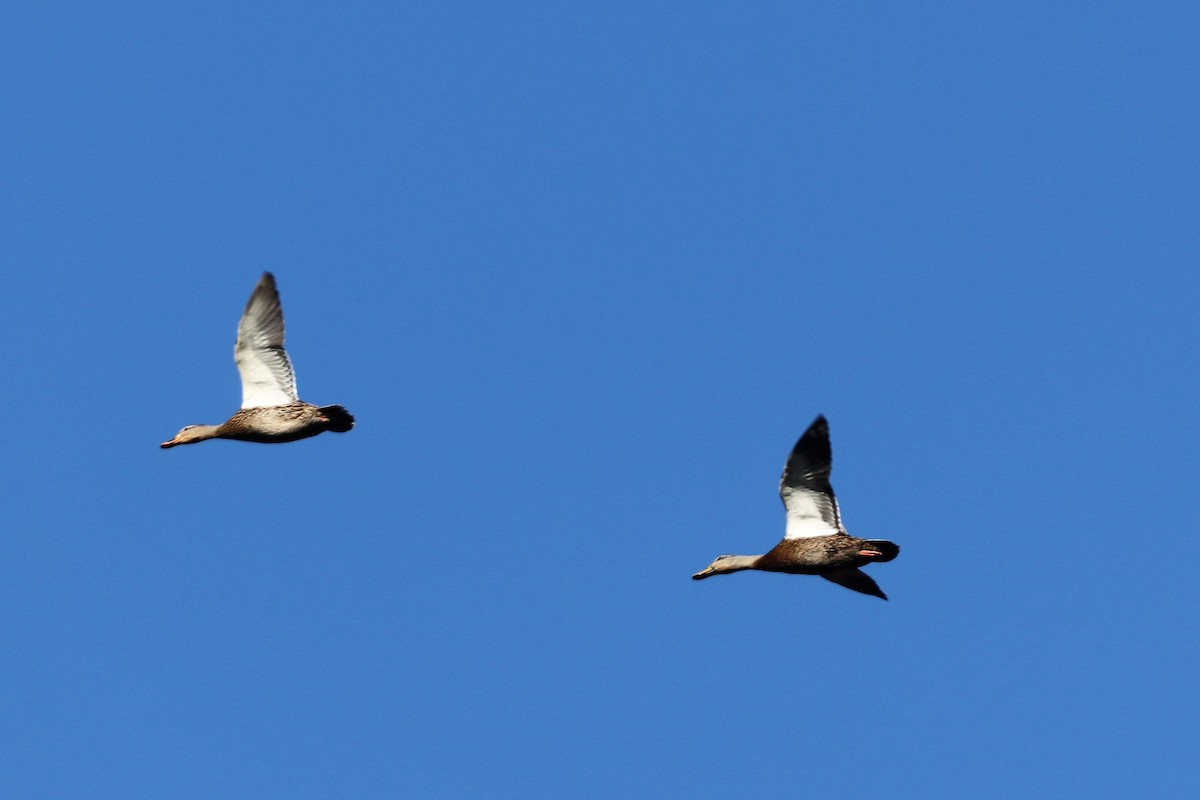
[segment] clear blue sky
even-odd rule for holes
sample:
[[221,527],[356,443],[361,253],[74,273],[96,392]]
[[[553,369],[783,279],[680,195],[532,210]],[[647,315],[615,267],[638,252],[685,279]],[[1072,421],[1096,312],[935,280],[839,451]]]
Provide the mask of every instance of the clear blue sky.
[[[1195,797],[1199,654],[1196,646],[1197,302],[1200,297],[1200,13],[1194,3],[601,3],[257,4],[63,3],[8,6],[0,26],[0,253],[7,277],[0,301],[7,392],[0,547],[0,796],[15,798]],[[892,599],[887,604],[814,578],[747,573],[696,583],[688,577],[718,554],[764,552],[784,531],[776,480],[792,443],[819,412],[831,420],[835,485],[850,532],[899,542],[899,559],[868,568]],[[359,428],[279,447],[220,441],[162,452],[157,445],[188,423],[223,421],[241,399],[231,351],[238,316],[261,271],[278,277],[302,398],[349,407]]]

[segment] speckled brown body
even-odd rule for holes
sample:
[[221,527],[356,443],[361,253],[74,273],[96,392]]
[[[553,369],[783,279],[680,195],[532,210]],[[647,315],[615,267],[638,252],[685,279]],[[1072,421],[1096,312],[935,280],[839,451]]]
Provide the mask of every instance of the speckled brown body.
[[880,558],[860,555],[860,551],[877,550],[876,545],[870,541],[842,534],[832,536],[792,539],[784,539],[771,550],[762,556],[757,563],[757,569],[795,574],[819,574],[837,569],[858,567]]
[[[283,443],[310,437],[328,430],[343,432],[353,427],[353,418],[339,406],[320,408],[304,402],[296,402],[289,405],[241,409],[218,428],[217,438],[223,438],[264,443]],[[342,414],[331,413],[332,409],[338,409]]]

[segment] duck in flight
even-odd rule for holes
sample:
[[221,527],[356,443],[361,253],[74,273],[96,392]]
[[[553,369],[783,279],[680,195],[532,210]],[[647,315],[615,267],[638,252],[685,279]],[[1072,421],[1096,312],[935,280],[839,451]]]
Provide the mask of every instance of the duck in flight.
[[235,360],[241,377],[243,394],[241,409],[222,425],[188,425],[171,440],[160,444],[164,448],[218,438],[267,443],[288,442],[317,435],[323,431],[346,432],[354,427],[354,418],[340,405],[318,407],[298,400],[294,371],[284,347],[284,321],[274,275],[265,271],[251,296],[239,323],[235,352]]
[[863,539],[850,536],[841,523],[839,508],[829,479],[832,463],[828,424],[824,416],[818,416],[794,447],[781,476],[780,493],[787,513],[787,525],[784,539],[765,555],[720,555],[709,567],[691,576],[696,580],[727,573],[750,569],[797,574],[814,574],[852,590],[887,600],[886,596],[873,579],[859,568],[867,563],[891,561],[899,554],[899,546],[887,540]]

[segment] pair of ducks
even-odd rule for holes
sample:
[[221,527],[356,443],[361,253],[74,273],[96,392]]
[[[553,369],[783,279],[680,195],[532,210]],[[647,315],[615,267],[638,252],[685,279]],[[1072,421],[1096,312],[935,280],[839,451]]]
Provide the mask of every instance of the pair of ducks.
[[[763,556],[721,555],[708,567],[692,576],[695,580],[748,569],[797,574],[816,574],[853,591],[888,599],[873,579],[859,568],[868,563],[890,561],[899,554],[899,546],[887,540],[867,540],[850,536],[842,525],[838,506],[830,481],[832,456],[827,421],[819,415],[794,446],[781,477],[780,492],[788,518],[784,539]],[[273,274],[266,272],[251,295],[239,324],[234,356],[244,389],[241,409],[222,425],[189,425],[160,447],[167,448],[217,438],[267,443],[289,442],[314,436],[325,431],[346,432],[354,427],[354,417],[340,405],[316,406],[299,400],[293,369],[284,347],[284,328],[282,310]]]

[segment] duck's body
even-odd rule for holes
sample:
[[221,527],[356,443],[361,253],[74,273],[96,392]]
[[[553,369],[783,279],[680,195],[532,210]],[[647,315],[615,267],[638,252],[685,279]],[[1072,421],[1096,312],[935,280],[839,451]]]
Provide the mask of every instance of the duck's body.
[[216,438],[230,439],[263,443],[284,443],[314,436],[324,431],[345,432],[353,428],[354,418],[339,405],[318,407],[302,401],[281,406],[257,407],[240,410],[222,425],[191,425],[186,427],[172,440],[160,446],[164,448]]
[[325,431],[344,432],[354,428],[354,418],[340,405],[318,406],[298,400],[294,374],[289,358],[283,347],[284,332],[282,311],[274,279],[270,272],[264,274],[249,300],[239,325],[235,356],[243,387],[243,408],[221,425],[188,425],[171,440],[161,444],[162,449],[217,438],[266,443],[282,443],[310,437]]
[[698,580],[716,575],[751,569],[785,573],[818,575],[855,591],[887,599],[874,580],[858,568],[873,561],[890,561],[898,555],[899,547],[890,541],[862,539],[848,535],[841,523],[840,512],[829,479],[832,461],[827,421],[819,415],[792,450],[781,479],[780,490],[788,518],[787,531],[783,540],[764,555],[721,555],[707,568],[692,576]]
[[[771,550],[759,557],[756,568],[761,570],[800,574],[823,574],[832,570],[857,568],[873,561],[891,560],[898,552],[898,548],[892,543],[881,540],[866,540],[840,533],[830,536],[790,539],[784,539]],[[890,551],[890,557],[883,558]],[[880,555],[868,555],[873,552]]]

